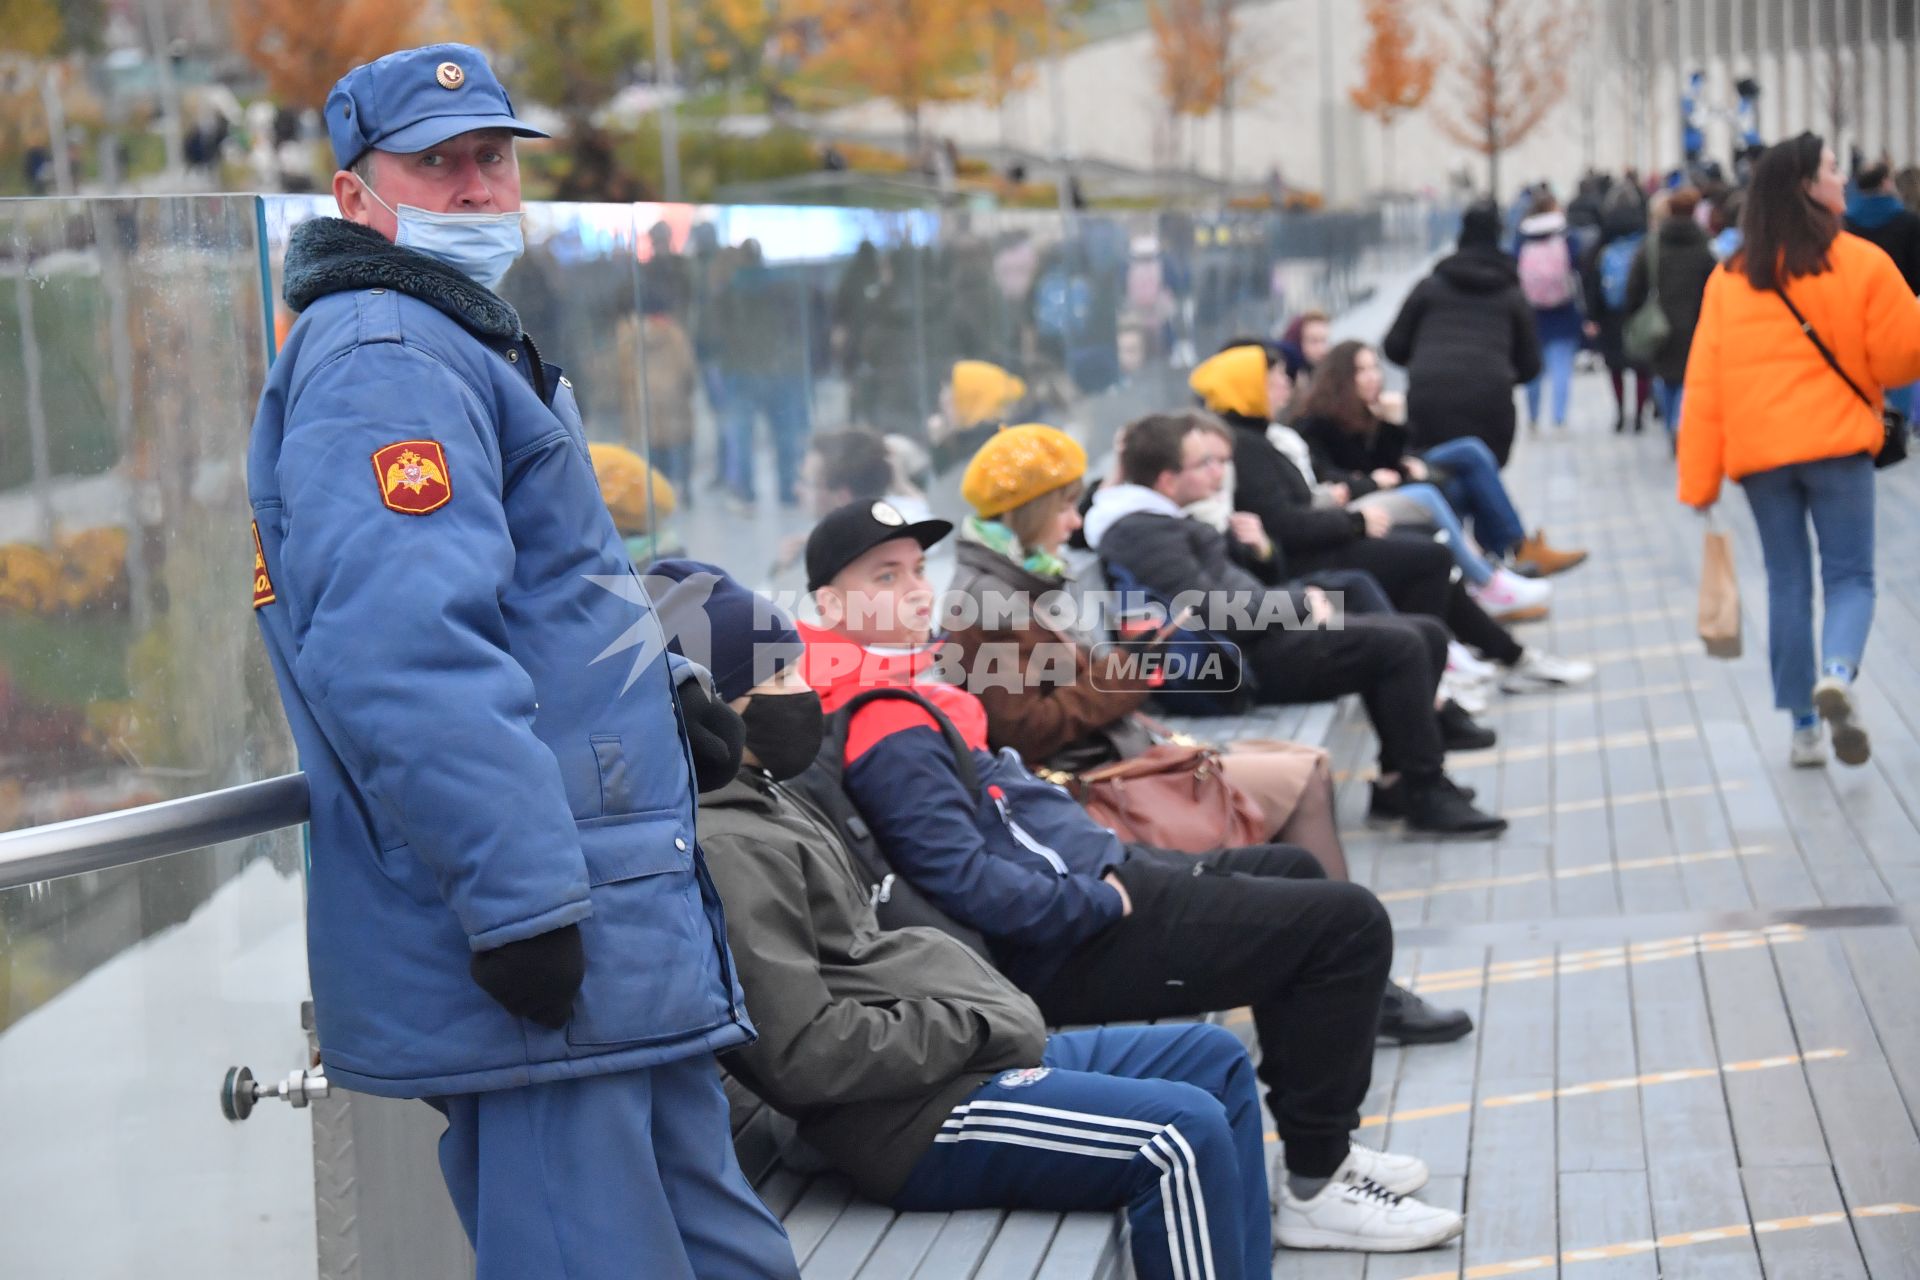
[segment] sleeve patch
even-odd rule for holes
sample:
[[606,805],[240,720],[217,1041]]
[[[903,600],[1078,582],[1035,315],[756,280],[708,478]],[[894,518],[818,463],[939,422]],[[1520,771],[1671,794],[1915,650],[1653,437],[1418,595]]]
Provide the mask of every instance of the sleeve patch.
[[384,505],[395,512],[412,515],[425,515],[442,507],[451,499],[450,474],[444,451],[439,443],[429,440],[406,440],[387,445],[372,454],[373,467]]
[[257,520],[252,522],[252,538],[255,551],[253,573],[253,609],[258,609],[277,600],[264,556]]

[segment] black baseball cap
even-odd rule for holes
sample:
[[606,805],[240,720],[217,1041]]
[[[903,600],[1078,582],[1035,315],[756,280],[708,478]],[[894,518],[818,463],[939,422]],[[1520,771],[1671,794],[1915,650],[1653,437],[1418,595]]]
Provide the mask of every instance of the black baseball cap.
[[891,504],[884,501],[855,501],[832,511],[821,520],[809,534],[805,552],[808,591],[817,591],[849,564],[873,548],[895,539],[910,538],[927,550],[951,533],[954,527],[950,521],[933,519],[911,522]]

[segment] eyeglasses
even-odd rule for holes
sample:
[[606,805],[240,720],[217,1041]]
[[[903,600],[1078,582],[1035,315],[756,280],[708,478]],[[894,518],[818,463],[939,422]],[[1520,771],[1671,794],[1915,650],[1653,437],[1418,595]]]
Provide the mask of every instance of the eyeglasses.
[[1182,468],[1182,472],[1224,469],[1231,460],[1230,455],[1210,454]]

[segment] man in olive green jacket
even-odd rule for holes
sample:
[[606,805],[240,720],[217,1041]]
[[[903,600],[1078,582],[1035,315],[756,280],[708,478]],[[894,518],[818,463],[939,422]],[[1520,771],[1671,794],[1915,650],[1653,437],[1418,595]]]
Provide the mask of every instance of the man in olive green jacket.
[[747,730],[742,770],[734,782],[701,797],[699,839],[724,902],[738,972],[759,1039],[723,1060],[743,1084],[797,1123],[800,1136],[872,1198],[906,1211],[989,1207],[1128,1211],[1135,1271],[1140,1278],[1266,1276],[1272,1249],[1262,1114],[1245,1048],[1230,1032],[1211,1024],[1115,1027],[1049,1036],[1035,1004],[962,943],[934,929],[881,930],[864,880],[831,821],[783,783],[813,762],[825,734],[820,703],[792,666],[799,639],[788,617],[711,566],[671,560],[648,571],[680,581],[660,599],[669,634],[690,635],[683,613],[690,599],[706,614],[702,638],[717,692],[741,713]]

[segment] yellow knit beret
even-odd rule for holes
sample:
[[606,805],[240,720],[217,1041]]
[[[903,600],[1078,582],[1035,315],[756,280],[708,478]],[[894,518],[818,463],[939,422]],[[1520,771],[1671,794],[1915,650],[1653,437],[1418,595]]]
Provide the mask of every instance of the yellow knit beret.
[[615,444],[593,443],[588,445],[593,467],[603,498],[620,532],[625,535],[651,532],[647,498],[652,497],[652,519],[663,519],[674,512],[678,501],[672,485],[655,471],[634,451]]
[[961,482],[961,496],[982,518],[993,518],[1081,478],[1087,468],[1087,456],[1083,447],[1066,433],[1042,423],[1005,427],[989,439],[971,459]]
[[952,368],[950,377],[956,426],[963,429],[984,423],[1002,421],[1026,395],[1027,387],[1023,380],[997,365],[985,361],[959,360]]

